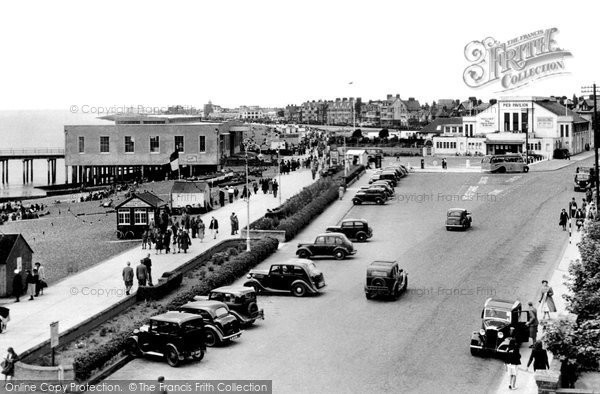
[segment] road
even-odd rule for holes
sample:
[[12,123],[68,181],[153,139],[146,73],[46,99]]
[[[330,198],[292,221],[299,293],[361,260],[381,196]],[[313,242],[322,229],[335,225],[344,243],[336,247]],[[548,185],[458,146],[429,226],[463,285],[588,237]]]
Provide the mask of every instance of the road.
[[[289,296],[259,296],[259,306],[265,309],[265,319],[246,331],[239,340],[223,348],[210,349],[203,362],[171,368],[161,361],[142,359],[132,361],[109,379],[153,379],[162,374],[168,379],[272,379],[275,393],[435,392],[480,393],[495,390],[504,369],[501,360],[472,357],[468,351],[471,331],[479,329],[481,308],[486,298],[493,296],[506,299],[533,300],[539,284],[554,268],[569,236],[558,227],[558,213],[574,195],[579,202],[584,194],[572,192],[571,182],[574,169],[570,166],[559,171],[523,174],[412,174],[400,182],[395,199],[384,206],[352,206],[349,200],[353,190],[367,182],[367,176],[355,184],[343,201],[337,202],[302,232],[259,267],[293,257],[297,242],[312,239],[328,225],[347,217],[366,218],[374,229],[374,237],[364,244],[354,243],[359,253],[344,261],[320,259],[314,261],[324,274],[328,285],[322,295],[301,299]],[[397,259],[409,275],[409,291],[396,301],[366,300],[363,290],[366,266],[374,259]],[[473,227],[466,232],[446,231],[443,223],[446,210],[452,207],[465,207],[473,213]]]

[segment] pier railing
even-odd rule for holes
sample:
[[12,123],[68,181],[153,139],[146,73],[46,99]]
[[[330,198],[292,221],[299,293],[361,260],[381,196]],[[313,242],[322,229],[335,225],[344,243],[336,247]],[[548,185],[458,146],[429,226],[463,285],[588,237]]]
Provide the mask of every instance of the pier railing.
[[41,157],[50,156],[64,156],[65,152],[65,148],[22,148],[18,149],[0,149],[0,157],[10,158],[11,157],[22,157],[27,156],[32,157],[37,156]]

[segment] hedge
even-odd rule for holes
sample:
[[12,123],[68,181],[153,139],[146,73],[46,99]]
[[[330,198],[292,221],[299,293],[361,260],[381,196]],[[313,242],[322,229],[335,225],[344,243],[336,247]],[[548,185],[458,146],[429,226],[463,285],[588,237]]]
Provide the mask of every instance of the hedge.
[[[276,251],[278,247],[278,240],[271,238],[265,238],[254,242],[250,252],[245,251],[240,253],[234,248],[229,248],[228,253],[229,259],[220,265],[200,279],[198,284],[187,290],[181,290],[167,305],[158,307],[158,313],[162,313],[168,310],[172,310],[193,299],[194,295],[204,295],[214,288],[230,284]],[[84,381],[90,378],[93,372],[104,367],[106,363],[122,352],[126,342],[133,330],[148,322],[151,315],[130,322],[125,327],[120,327],[118,331],[109,333],[110,339],[105,344],[86,349],[84,353],[76,356],[73,363],[76,380]]]
[[155,286],[140,286],[136,293],[136,297],[137,301],[152,300],[157,300],[162,298],[176,289],[182,284],[183,274],[179,272],[166,272],[162,274],[162,278],[166,278],[166,281],[162,283],[158,282]]

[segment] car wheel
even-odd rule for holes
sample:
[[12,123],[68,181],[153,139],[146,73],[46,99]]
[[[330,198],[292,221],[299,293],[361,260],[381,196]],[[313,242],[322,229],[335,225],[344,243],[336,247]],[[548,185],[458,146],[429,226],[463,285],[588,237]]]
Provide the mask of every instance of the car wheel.
[[529,169],[528,165],[527,167],[526,165],[523,170],[525,172],[523,173],[528,173]]
[[353,204],[356,205],[360,205],[361,203],[361,201],[357,199],[353,199]]
[[385,287],[385,280],[382,278],[376,278],[372,280],[372,285],[378,287]]
[[498,169],[498,173],[506,173],[506,169],[505,167],[501,167]]
[[205,353],[203,349],[200,349],[200,354],[195,355],[193,358],[195,361],[201,361],[203,358]]
[[309,258],[309,254],[308,251],[304,250],[300,250],[298,253],[298,257],[300,258],[307,259]]
[[376,198],[376,203],[379,205],[383,205],[384,202],[383,199],[378,198],[377,200]]
[[258,312],[258,307],[256,303],[257,302],[251,302],[248,306],[247,310],[250,317],[251,317]]
[[204,333],[204,335],[205,345],[209,347],[213,347],[217,345],[219,341],[217,334],[211,329],[207,328]]
[[306,289],[305,285],[301,283],[298,283],[294,285],[292,289],[293,295],[297,297],[303,297],[306,293]]
[[479,349],[477,349],[471,348],[470,351],[472,356],[476,356],[476,357],[480,356],[481,353]]
[[335,259],[340,260],[344,259],[346,257],[346,253],[342,250],[337,250],[334,254]]
[[136,340],[132,338],[127,339],[126,348],[126,353],[131,356],[133,357],[137,357],[141,355],[141,351],[138,344]]
[[367,300],[369,300],[373,297],[371,293],[367,292],[365,294]]
[[172,344],[167,344],[165,355],[166,360],[168,364],[172,367],[176,367],[178,366],[180,362],[179,357],[179,353],[175,346]]
[[450,226],[446,226],[446,230],[449,231],[451,231],[452,228]]
[[360,242],[365,242],[367,238],[366,234],[362,233],[358,233],[360,234],[357,234],[357,240]]

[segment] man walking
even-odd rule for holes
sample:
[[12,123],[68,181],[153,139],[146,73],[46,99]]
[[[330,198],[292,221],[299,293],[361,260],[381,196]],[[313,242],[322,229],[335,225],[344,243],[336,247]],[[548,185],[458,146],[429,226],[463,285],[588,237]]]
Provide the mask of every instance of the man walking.
[[142,259],[139,264],[136,268],[136,276],[138,281],[138,285],[139,287],[144,286],[146,286],[147,276],[147,271],[146,267],[143,263]]
[[126,290],[126,295],[130,295],[130,291],[133,285],[134,274],[133,270],[130,265],[132,264],[128,261],[126,265],[127,266],[123,268],[122,275]]
[[147,278],[148,286],[153,286],[151,272],[152,263],[150,258],[150,254],[147,254],[147,257],[142,260],[142,262],[145,266],[147,271]]
[[19,302],[20,300],[19,299],[23,292],[23,279],[21,273],[19,269],[15,269],[14,274],[12,285],[12,293],[15,298],[16,298],[15,302]]
[[577,208],[577,204],[574,197],[573,197],[569,204],[569,217],[574,219]]
[[528,347],[533,348],[534,345],[537,339],[537,332],[539,323],[537,317],[537,312],[531,300],[528,304],[529,308],[528,313],[528,320],[526,324],[529,330],[529,336],[532,340],[532,344]]
[[564,208],[563,208],[560,214],[559,221],[559,225],[562,226],[564,232],[565,230],[566,232],[566,227],[568,220],[568,215]]
[[216,239],[218,232],[218,220],[213,216],[209,225],[209,230],[211,230],[211,234],[213,235],[213,239]]
[[234,199],[234,190],[232,186],[230,186],[227,191],[229,198],[229,202],[232,203],[233,203]]
[[277,181],[273,181],[272,188],[274,197],[276,198],[277,196],[278,189],[279,185],[278,185]]
[[35,296],[43,295],[43,289],[47,286],[45,274],[45,268],[38,262],[35,263],[35,268],[37,269],[38,275],[38,280],[36,288],[36,292]]
[[238,219],[235,213],[233,212],[230,217],[231,227],[231,235],[233,235],[237,234],[239,224]]

